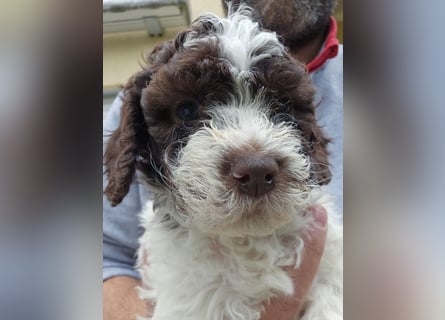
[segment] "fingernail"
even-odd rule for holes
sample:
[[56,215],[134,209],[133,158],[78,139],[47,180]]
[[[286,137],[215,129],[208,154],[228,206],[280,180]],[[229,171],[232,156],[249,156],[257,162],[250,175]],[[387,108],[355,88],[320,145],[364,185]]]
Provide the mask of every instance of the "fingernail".
[[314,221],[317,225],[322,227],[326,226],[327,222],[327,213],[325,209],[323,207],[319,206],[315,206],[311,208],[312,213],[314,217]]

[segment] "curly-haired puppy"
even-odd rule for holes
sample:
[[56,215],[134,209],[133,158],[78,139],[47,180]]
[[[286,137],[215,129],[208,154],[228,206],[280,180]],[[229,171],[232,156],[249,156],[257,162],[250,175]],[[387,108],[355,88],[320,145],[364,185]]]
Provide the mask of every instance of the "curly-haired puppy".
[[[330,181],[326,138],[316,122],[313,103],[314,89],[304,66],[291,58],[274,33],[263,31],[250,17],[252,11],[244,7],[224,19],[209,15],[198,18],[189,30],[179,34],[175,40],[163,43],[149,55],[147,68],[133,76],[125,88],[120,126],[109,138],[104,157],[108,178],[105,194],[114,206],[120,203],[127,193],[137,169],[154,194],[154,203],[147,205],[142,214],[145,233],[140,240],[139,265],[145,288],[140,290],[141,298],[151,300],[155,306],[153,320],[259,320],[265,300],[278,295],[291,295],[294,289],[292,281],[282,267],[292,265],[299,267],[304,246],[302,235],[311,224],[311,215],[305,214],[308,207],[316,204],[324,206],[330,212],[327,241],[318,274],[309,293],[301,319],[342,320],[342,230],[333,213],[331,200],[322,186]],[[148,262],[143,258],[148,254]]]

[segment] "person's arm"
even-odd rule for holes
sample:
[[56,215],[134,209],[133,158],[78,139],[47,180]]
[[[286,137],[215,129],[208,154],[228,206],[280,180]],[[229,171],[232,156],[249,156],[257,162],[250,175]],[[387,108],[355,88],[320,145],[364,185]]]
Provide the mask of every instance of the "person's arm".
[[[294,320],[301,311],[305,297],[311,286],[313,280],[318,269],[319,263],[323,252],[326,235],[326,228],[314,228],[305,236],[305,249],[301,267],[297,269],[290,267],[286,269],[294,281],[294,285],[298,283],[297,289],[292,297],[278,297],[274,299],[265,307],[265,311],[260,320]],[[105,281],[103,288],[103,296],[104,320],[134,320],[136,314],[145,315],[151,311],[151,306],[140,300],[137,294],[136,286],[140,285],[140,281],[130,277],[118,276]],[[318,225],[325,226],[327,221],[327,215],[325,210],[320,207],[314,207],[311,211]]]

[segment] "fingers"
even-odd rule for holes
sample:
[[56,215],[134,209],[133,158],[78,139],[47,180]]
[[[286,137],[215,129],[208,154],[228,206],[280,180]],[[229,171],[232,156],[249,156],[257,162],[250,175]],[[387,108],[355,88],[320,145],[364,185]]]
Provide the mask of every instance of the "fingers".
[[139,280],[126,276],[117,276],[106,280],[103,284],[103,320],[132,320],[136,319],[136,315],[148,315],[151,310],[151,306],[146,302],[141,300],[138,295],[136,289],[140,284]]
[[318,270],[325,243],[327,231],[326,224],[327,226],[327,212],[322,206],[315,206],[309,209],[309,214],[312,214],[314,218],[312,225],[304,235],[303,239],[304,241],[304,250],[300,267],[296,269],[293,267],[286,267],[285,269],[292,279],[296,290],[294,291],[293,300],[294,304],[298,306],[303,302],[312,284],[312,282]]
[[267,307],[261,318],[263,320],[276,319],[294,319],[301,311],[307,294],[312,284],[314,278],[318,270],[325,243],[327,230],[327,212],[322,206],[315,206],[309,209],[308,214],[312,214],[314,219],[311,226],[307,231],[303,238],[304,242],[304,250],[300,267],[296,269],[294,266],[284,268],[292,279],[295,289],[293,296],[283,296],[272,299],[270,303]]

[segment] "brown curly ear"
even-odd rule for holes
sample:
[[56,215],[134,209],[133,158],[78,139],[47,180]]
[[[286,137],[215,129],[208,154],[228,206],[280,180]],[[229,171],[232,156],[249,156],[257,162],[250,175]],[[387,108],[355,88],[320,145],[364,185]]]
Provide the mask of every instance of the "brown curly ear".
[[104,161],[108,182],[104,192],[113,207],[121,202],[128,192],[130,186],[134,178],[138,157],[149,152],[149,136],[147,127],[140,104],[141,94],[142,90],[150,79],[151,75],[151,71],[144,71],[132,77],[124,89],[123,102],[119,127],[113,132],[108,141],[104,155]]
[[167,41],[155,47],[151,53],[147,55],[146,59],[148,66],[142,71],[134,75],[128,82],[124,89],[123,96],[123,102],[119,127],[111,135],[106,146],[104,156],[105,174],[107,174],[108,182],[104,192],[113,207],[121,202],[128,192],[131,184],[134,180],[136,169],[140,170],[148,180],[155,181],[161,180],[160,176],[159,153],[157,146],[149,135],[147,124],[144,118],[141,102],[142,91],[149,83],[153,74],[173,56],[175,52],[175,46],[173,41]]

